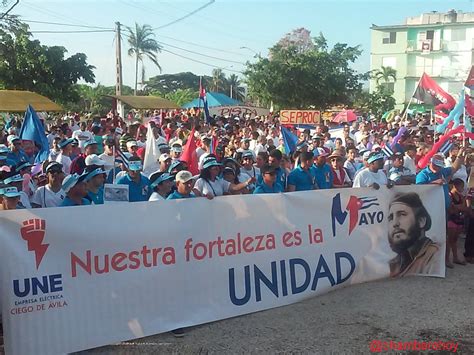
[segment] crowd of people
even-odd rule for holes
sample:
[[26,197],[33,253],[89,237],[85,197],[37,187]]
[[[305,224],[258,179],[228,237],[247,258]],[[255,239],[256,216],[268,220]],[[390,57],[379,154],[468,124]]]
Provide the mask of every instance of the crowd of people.
[[[446,265],[474,263],[474,216],[472,206],[472,191],[467,187],[473,161],[471,150],[462,139],[453,139],[450,149],[444,153],[436,152],[422,170],[417,163],[430,152],[438,136],[433,129],[429,117],[422,115],[403,117],[398,116],[390,123],[362,119],[335,129],[328,123],[309,128],[287,127],[299,140],[290,152],[281,132],[278,116],[246,117],[213,117],[208,124],[197,118],[197,112],[176,110],[164,112],[148,112],[145,124],[131,120],[124,120],[115,115],[85,119],[74,113],[44,121],[45,133],[50,146],[48,160],[35,164],[36,147],[19,138],[21,119],[12,118],[0,133],[0,210],[78,206],[104,203],[104,184],[128,185],[128,202],[151,201],[202,197],[210,199],[224,195],[245,194],[284,193],[322,189],[367,187],[377,189],[383,186],[418,184],[436,184],[444,186],[447,223],[447,242]],[[149,130],[152,134],[159,156],[156,162],[156,171],[143,171]],[[195,140],[196,148],[192,155],[196,159],[199,173],[192,173],[189,159],[182,158],[189,139]],[[464,257],[458,255],[457,240],[462,235],[466,236]],[[401,127],[407,127],[400,136]]]

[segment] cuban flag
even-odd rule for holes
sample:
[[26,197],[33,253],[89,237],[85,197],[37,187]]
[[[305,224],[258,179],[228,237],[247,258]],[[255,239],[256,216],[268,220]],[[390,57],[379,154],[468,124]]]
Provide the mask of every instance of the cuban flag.
[[448,140],[440,147],[439,152],[443,153],[445,157],[447,157],[449,153],[449,152],[453,146],[453,143],[449,140]]
[[206,93],[205,89],[201,86],[200,87],[200,92],[199,99],[202,100],[203,104],[204,111],[205,117],[205,121],[208,125],[210,123],[211,117],[209,111],[207,100]]

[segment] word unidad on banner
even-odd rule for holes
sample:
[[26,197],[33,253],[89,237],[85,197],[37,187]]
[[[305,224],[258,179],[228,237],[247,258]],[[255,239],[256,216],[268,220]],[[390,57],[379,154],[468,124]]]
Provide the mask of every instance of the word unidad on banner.
[[[245,294],[240,300],[236,295],[235,276],[235,268],[229,268],[229,296],[232,303],[236,305],[243,305],[249,301],[251,294],[250,282],[254,279],[255,297],[256,302],[261,301],[261,284],[263,283],[276,297],[280,297],[278,281],[282,284],[281,296],[302,293],[311,285],[311,290],[315,292],[319,278],[327,278],[332,286],[342,283],[351,276],[355,268],[354,258],[348,252],[336,252],[335,256],[336,276],[331,271],[323,255],[320,255],[313,273],[309,263],[300,258],[296,258],[271,262],[271,281],[261,270],[257,265],[253,265],[253,269],[248,265],[244,266]],[[176,250],[173,246],[159,247],[151,247],[144,245],[141,249],[102,255],[95,255],[89,248],[83,256],[70,252],[71,277],[76,278],[81,272],[91,275],[98,275],[137,269],[171,265],[176,264]],[[277,242],[274,234],[250,236],[237,233],[235,238],[224,239],[220,236],[206,243],[200,242],[193,244],[193,238],[186,239],[184,246],[184,253],[186,262],[258,252],[277,249]],[[31,295],[45,294],[62,291],[62,274],[56,274],[24,279],[22,285],[20,280],[13,280],[14,295],[21,298]],[[282,247],[297,247],[303,244],[302,234],[300,230],[285,232],[281,238]],[[308,244],[320,244],[324,242],[323,231],[318,228],[314,228],[308,223],[307,230]],[[383,212],[379,211],[376,218],[368,213],[362,213],[358,225],[380,223],[383,219]],[[55,297],[45,296],[16,302],[17,305],[39,302],[60,300],[62,295]],[[297,286],[296,267],[301,268],[305,272],[304,282]],[[351,268],[343,277],[341,263],[345,259]],[[333,213],[333,220],[340,224],[345,222],[341,219],[342,211]],[[67,302],[58,302],[50,304],[49,308],[67,306]],[[340,206],[340,194],[335,197],[336,206]],[[12,314],[25,312],[14,308]],[[286,276],[287,267],[290,275],[289,281]],[[37,310],[45,310],[45,304]],[[253,278],[249,275],[253,272]],[[34,310],[30,309],[26,313]]]

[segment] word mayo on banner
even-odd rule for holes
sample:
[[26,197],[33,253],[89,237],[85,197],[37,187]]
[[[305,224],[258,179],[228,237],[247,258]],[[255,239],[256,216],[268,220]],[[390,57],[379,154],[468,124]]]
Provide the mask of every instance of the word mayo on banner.
[[9,211],[0,212],[0,284],[5,345],[7,354],[51,354],[72,352],[232,317],[290,304],[345,286],[384,278],[423,275],[444,277],[445,225],[443,191],[441,186],[426,185],[385,189],[341,189],[275,194],[218,197],[211,201],[204,198],[127,204]]
[[319,124],[321,115],[321,111],[303,110],[280,110],[280,122],[282,125],[289,124],[301,124],[314,125]]
[[235,117],[236,116],[243,118],[248,115],[252,118],[259,116],[267,116],[271,110],[265,108],[246,106],[219,106],[217,107],[209,107],[209,111],[211,115]]

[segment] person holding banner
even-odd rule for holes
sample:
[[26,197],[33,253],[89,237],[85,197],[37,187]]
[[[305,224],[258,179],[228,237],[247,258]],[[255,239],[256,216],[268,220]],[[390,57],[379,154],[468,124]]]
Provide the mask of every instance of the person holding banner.
[[117,179],[116,184],[124,184],[129,186],[129,202],[134,202],[147,201],[150,195],[149,190],[149,182],[148,178],[141,173],[143,168],[140,158],[136,157],[131,157],[129,160],[129,164],[127,173],[123,176]]
[[66,198],[62,201],[61,207],[78,206],[82,206],[91,205],[91,202],[85,198],[87,195],[87,185],[85,180],[88,174],[85,173],[81,175],[75,174],[68,175],[64,180],[62,187],[63,190],[66,194]]
[[382,169],[384,156],[382,153],[376,152],[371,152],[367,160],[369,166],[363,169],[357,173],[354,179],[353,187],[371,187],[375,189],[379,189],[381,185],[387,185],[388,187],[392,187],[388,183],[387,177],[386,176]]
[[18,204],[20,200],[20,193],[17,189],[16,187],[12,187],[4,186],[5,187],[0,187],[0,210],[13,210],[17,209]]
[[175,178],[176,182],[176,190],[170,194],[167,198],[167,200],[182,199],[188,198],[192,198],[197,197],[192,193],[194,182],[194,177],[191,172],[186,170],[182,170],[177,173]]
[[167,172],[158,171],[150,175],[149,180],[150,178],[150,189],[153,191],[148,201],[164,201],[170,193],[173,186],[174,177]]
[[33,208],[42,208],[57,207],[61,205],[66,196],[66,195],[62,188],[62,184],[65,176],[63,169],[63,167],[60,163],[53,161],[54,162],[49,162],[45,165],[44,170],[48,180],[48,183],[44,186],[39,187],[35,192],[31,200],[31,204]]
[[458,259],[457,244],[460,233],[464,231],[465,215],[468,211],[464,195],[464,183],[462,179],[456,178],[451,182],[452,188],[449,194],[451,202],[451,204],[448,210],[447,232],[446,255],[446,266],[450,268],[454,267],[450,260],[450,254],[453,253],[453,264],[466,265],[466,261]]
[[281,185],[276,183],[277,177],[277,172],[274,166],[269,164],[267,164],[262,167],[261,173],[262,179],[262,183],[258,184],[253,193],[253,194],[274,193],[280,193],[284,192]]
[[313,152],[302,152],[299,156],[299,166],[292,170],[288,176],[288,192],[313,190],[313,189],[317,188],[315,176],[311,174],[310,170],[313,160]]
[[464,148],[461,148],[458,154],[451,167],[445,167],[444,155],[440,153],[435,154],[431,157],[429,165],[418,173],[416,176],[416,184],[435,184],[442,185],[444,190],[445,200],[445,206],[446,212],[450,205],[449,189],[448,182],[450,178],[461,166],[464,162]]

